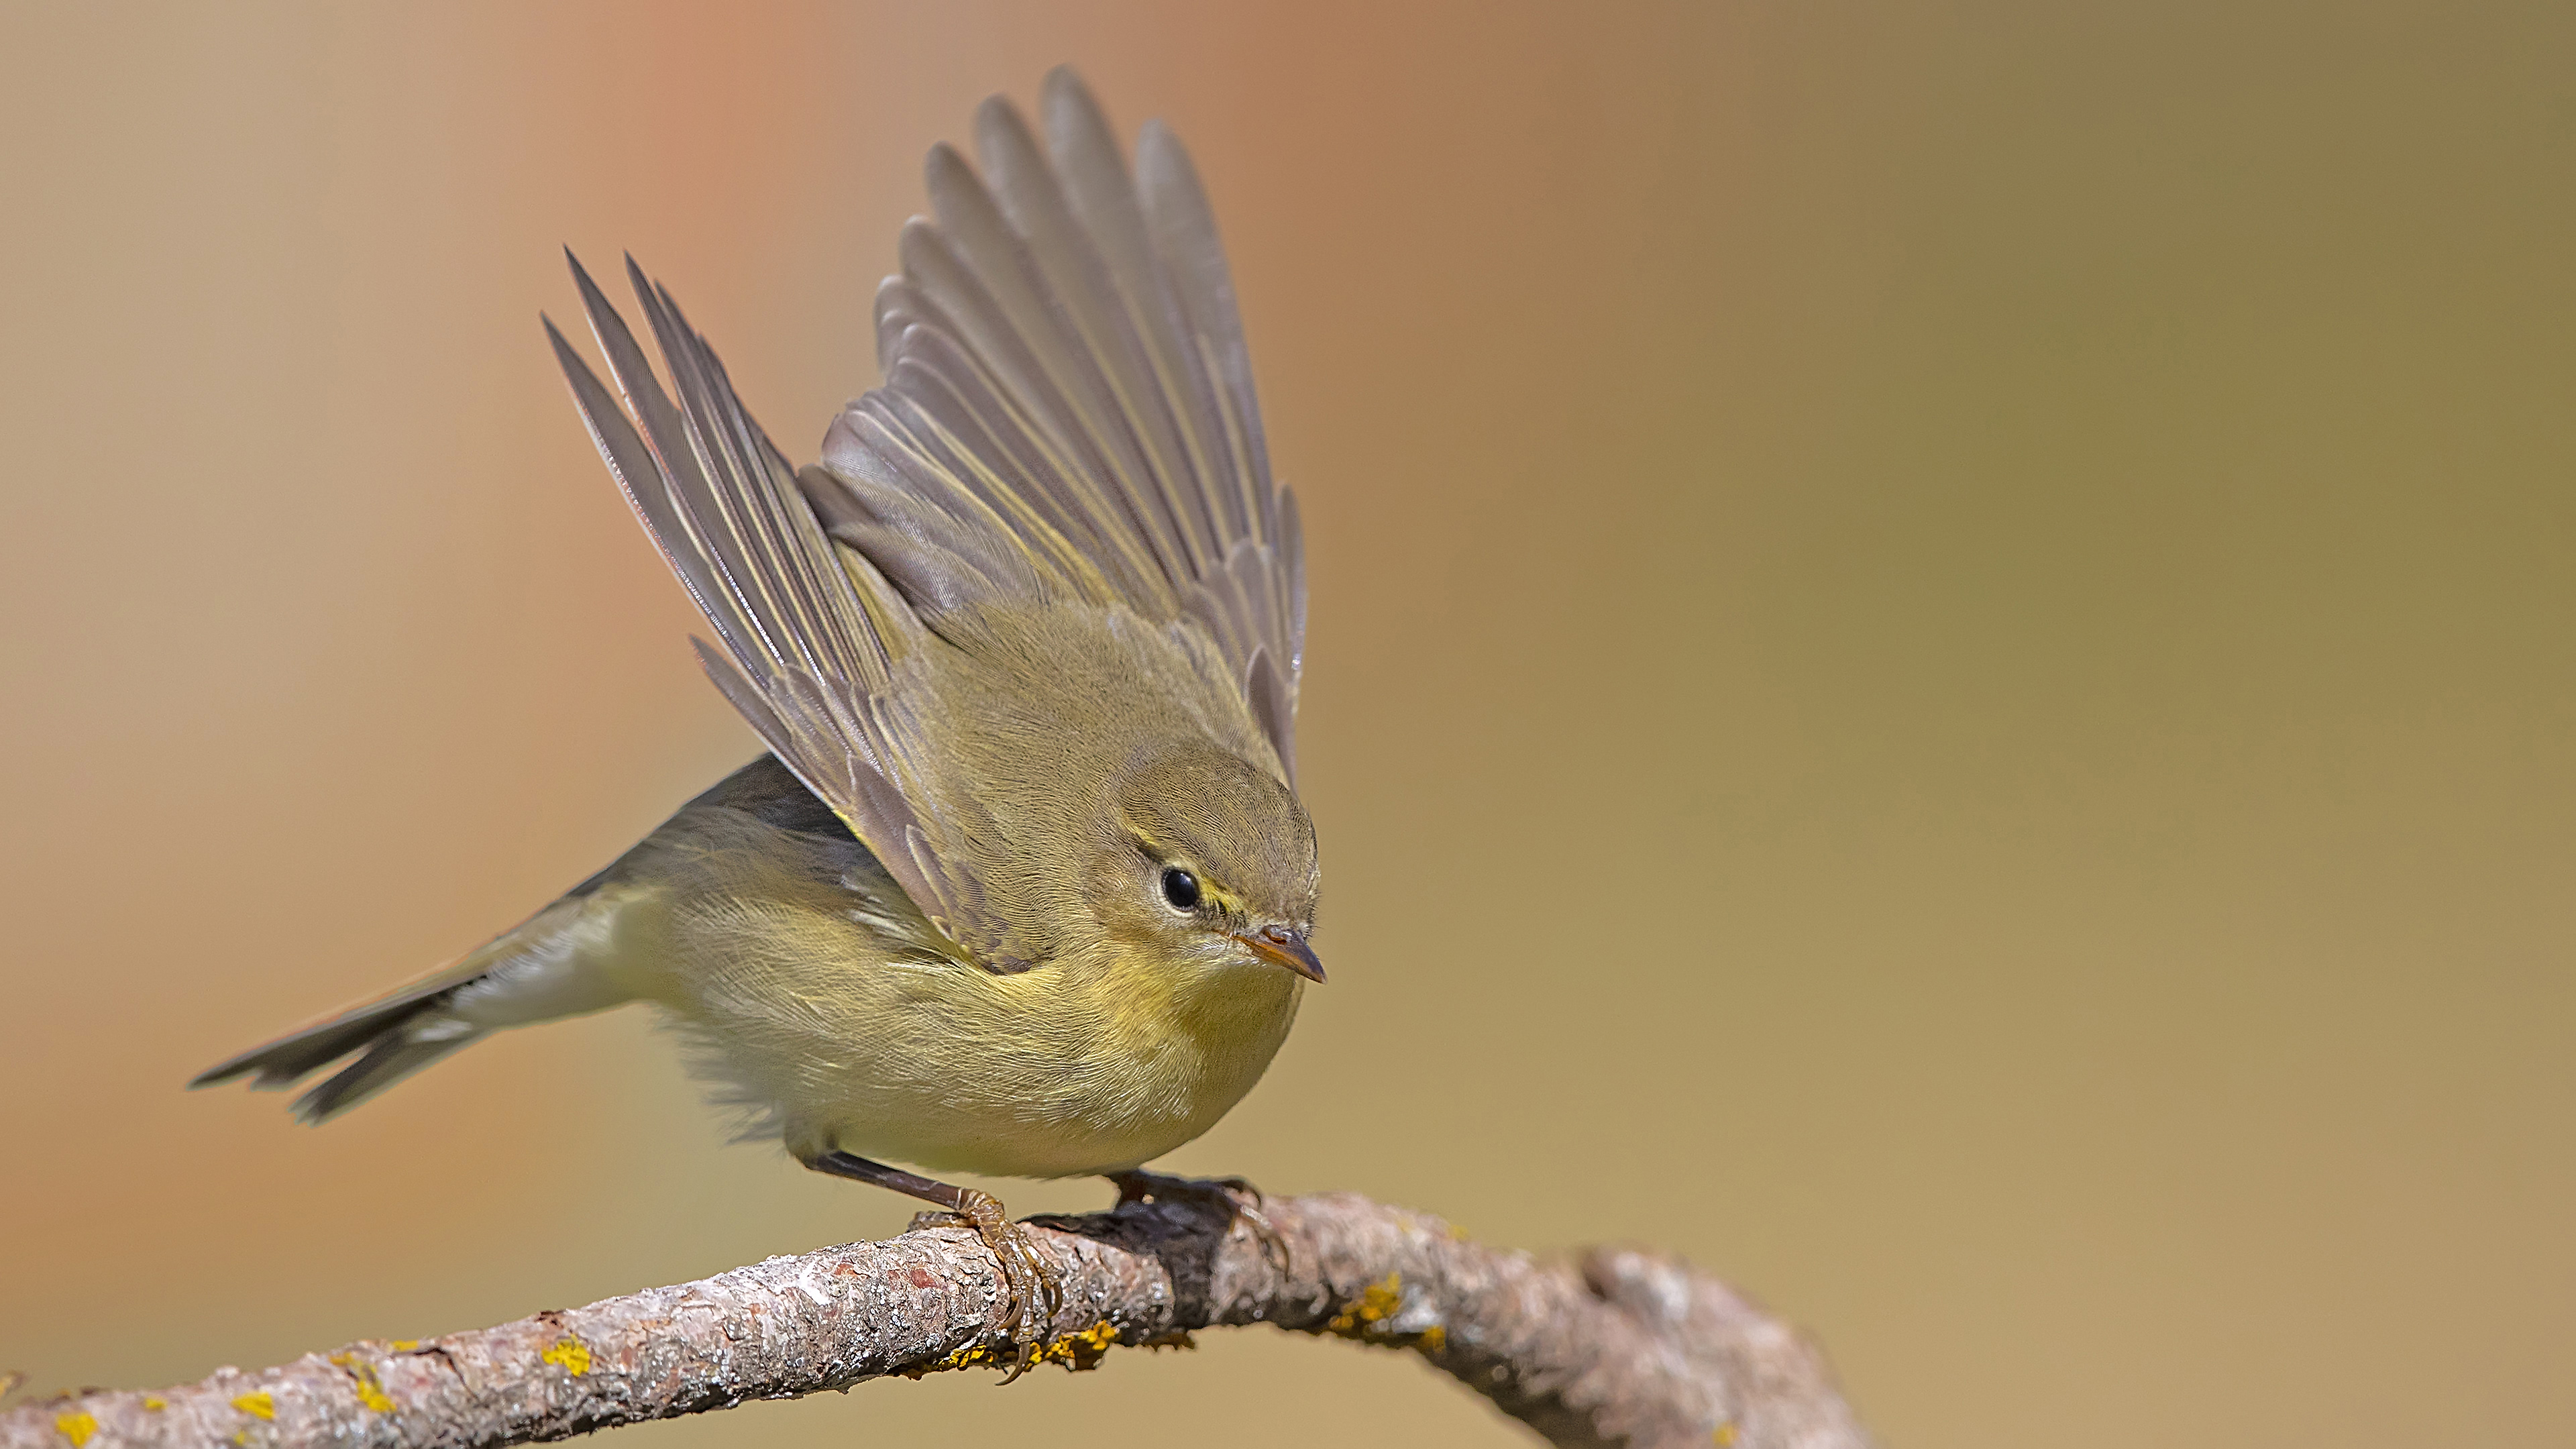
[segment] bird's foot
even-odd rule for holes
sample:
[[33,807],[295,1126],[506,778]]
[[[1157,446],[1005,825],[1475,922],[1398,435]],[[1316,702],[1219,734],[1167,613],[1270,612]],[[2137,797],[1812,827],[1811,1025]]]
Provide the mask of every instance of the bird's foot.
[[998,1261],[1007,1298],[997,1328],[1008,1336],[1015,1350],[1012,1365],[1002,1382],[1011,1383],[1036,1363],[1062,1302],[1062,1282],[1050,1255],[1040,1250],[1024,1225],[1010,1220],[1001,1202],[990,1194],[961,1188],[957,1210],[917,1213],[910,1227],[961,1226],[972,1228]]
[[1118,1189],[1120,1207],[1132,1203],[1174,1202],[1195,1204],[1225,1214],[1229,1233],[1234,1222],[1243,1222],[1283,1277],[1289,1273],[1293,1262],[1287,1241],[1265,1213],[1266,1197],[1255,1185],[1240,1177],[1202,1179],[1171,1176],[1138,1170],[1107,1175]]

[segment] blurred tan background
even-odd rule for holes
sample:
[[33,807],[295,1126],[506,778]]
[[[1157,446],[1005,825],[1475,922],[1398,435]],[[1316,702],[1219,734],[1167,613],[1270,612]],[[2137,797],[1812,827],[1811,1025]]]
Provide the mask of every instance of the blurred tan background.
[[[1281,473],[1303,493],[1316,573],[1302,773],[1325,837],[1332,972],[1263,1088],[1172,1167],[1382,1195],[1535,1250],[1627,1237],[1679,1247],[1814,1330],[1891,1446],[2564,1444],[2575,1438],[2576,648],[2576,103],[2569,8],[1797,3],[1645,7],[1075,6],[12,7],[0,15],[0,588],[6,591],[0,982],[0,1364],[55,1386],[171,1382],[368,1336],[460,1329],[903,1225],[910,1208],[733,1146],[638,1015],[496,1039],[320,1132],[291,1126],[280,1097],[178,1090],[200,1066],[458,953],[573,883],[755,747],[687,657],[692,616],[589,450],[535,324],[573,310],[558,243],[604,266],[629,247],[678,292],[774,435],[809,455],[836,405],[876,381],[865,317],[929,145],[1073,59],[1123,126],[1169,116],[1197,150],[1232,246]],[[1406,1358],[1248,1331],[997,1391],[962,1375],[620,1433],[627,1449],[994,1437],[1104,1446],[1215,1421],[1239,1444],[1512,1443],[1519,1432]],[[1004,1185],[1020,1212],[1101,1204],[1100,1184]]]

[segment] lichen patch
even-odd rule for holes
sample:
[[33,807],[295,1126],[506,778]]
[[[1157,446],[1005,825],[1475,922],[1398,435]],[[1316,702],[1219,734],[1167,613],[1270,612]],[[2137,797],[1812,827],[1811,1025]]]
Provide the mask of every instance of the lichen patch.
[[363,1407],[376,1414],[389,1414],[395,1411],[395,1403],[385,1391],[374,1366],[351,1351],[331,1355],[328,1361],[339,1367],[352,1379],[356,1396]]
[[576,1336],[568,1334],[540,1354],[541,1361],[563,1368],[572,1377],[580,1377],[589,1372],[592,1365],[592,1355],[588,1345]]

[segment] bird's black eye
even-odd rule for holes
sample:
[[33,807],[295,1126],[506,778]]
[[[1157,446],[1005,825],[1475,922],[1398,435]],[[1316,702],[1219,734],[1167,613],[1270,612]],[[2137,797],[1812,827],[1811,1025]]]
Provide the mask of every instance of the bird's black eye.
[[1199,880],[1190,871],[1177,867],[1167,867],[1161,874],[1160,883],[1164,898],[1174,909],[1187,912],[1194,909],[1202,898]]

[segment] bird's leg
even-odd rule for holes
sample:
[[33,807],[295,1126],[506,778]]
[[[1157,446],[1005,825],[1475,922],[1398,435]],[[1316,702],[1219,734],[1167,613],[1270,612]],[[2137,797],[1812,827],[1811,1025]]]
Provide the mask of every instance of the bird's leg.
[[1244,1178],[1199,1179],[1170,1176],[1133,1169],[1105,1175],[1119,1190],[1119,1204],[1159,1201],[1194,1202],[1225,1214],[1228,1232],[1234,1220],[1243,1222],[1284,1277],[1291,1271],[1292,1261],[1287,1242],[1263,1211],[1266,1201],[1260,1190]]
[[1008,1296],[1002,1323],[1018,1351],[1004,1384],[1016,1379],[1035,1362],[1037,1351],[1062,1302],[1060,1278],[1049,1258],[1038,1250],[1023,1225],[1010,1221],[1000,1201],[988,1193],[943,1183],[833,1149],[803,1160],[813,1170],[887,1188],[938,1205],[944,1212],[917,1214],[912,1226],[917,1228],[943,1218],[973,1228],[998,1261]]

